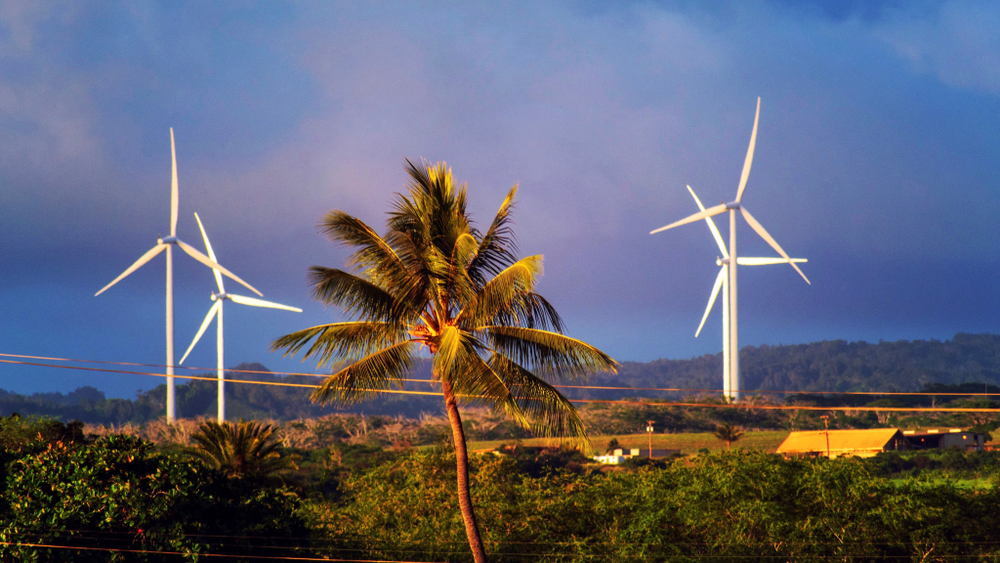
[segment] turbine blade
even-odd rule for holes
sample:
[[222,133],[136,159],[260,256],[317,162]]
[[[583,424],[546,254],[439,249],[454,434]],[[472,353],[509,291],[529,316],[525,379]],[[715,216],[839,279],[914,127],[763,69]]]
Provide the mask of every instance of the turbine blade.
[[[727,250],[715,223],[711,217],[706,217],[705,220],[708,225],[717,244],[724,258],[728,259],[729,257]],[[691,194],[701,211],[704,211],[705,209],[701,202],[691,187],[688,184],[687,189]]]
[[178,219],[179,197],[176,156],[173,127],[170,128],[171,142],[172,166],[171,195],[171,223],[170,232],[171,236],[176,236],[176,230]]
[[805,275],[780,246],[767,232],[763,227],[745,208],[741,206],[740,210],[749,225],[797,271],[810,286],[812,284]]
[[715,302],[727,273],[727,266],[723,266],[720,271],[715,281],[711,296],[698,329],[697,329],[695,337],[697,338],[704,325]]
[[[784,264],[789,262],[783,258],[775,257],[745,257],[741,256],[737,258],[737,265],[756,266],[763,265]],[[807,259],[797,258],[792,258],[790,262],[799,263],[807,262]]]
[[210,309],[193,340],[186,352],[178,363],[178,365],[182,364],[206,330],[209,325],[222,306],[222,301],[220,300],[215,302]]
[[750,141],[737,193],[736,202],[740,202],[747,182],[751,167],[755,145],[758,126],[760,105],[760,98],[758,97],[754,124]]
[[178,239],[176,243],[185,253],[207,266],[211,268],[216,269],[224,275],[238,282],[259,295],[263,295],[260,292],[243,280],[220,265],[216,262],[211,260],[198,250]]
[[[208,256],[212,261],[217,262],[217,259],[202,223],[196,211],[194,214],[205,243],[208,254]],[[225,290],[222,277],[218,270],[213,268],[213,273],[215,277],[220,293],[225,293]]]
[[652,231],[649,234],[653,234],[696,221],[719,214],[727,210],[725,204],[721,204],[716,206],[712,207],[671,224]]
[[99,295],[130,274],[167,248],[168,245],[164,244],[158,244],[148,251],[127,269],[110,283],[96,293],[95,296]]
[[302,310],[298,308],[279,304],[258,299],[247,297],[235,294],[229,294],[230,299],[237,303],[250,306],[271,308],[298,312],[302,312]]

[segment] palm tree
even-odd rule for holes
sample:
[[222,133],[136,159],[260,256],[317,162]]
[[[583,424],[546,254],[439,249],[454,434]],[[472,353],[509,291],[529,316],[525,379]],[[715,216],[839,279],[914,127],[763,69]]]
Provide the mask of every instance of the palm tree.
[[744,430],[738,426],[733,426],[728,423],[717,426],[713,434],[717,439],[727,442],[727,450],[731,449],[731,443],[737,441],[742,437]]
[[466,211],[466,185],[456,187],[446,164],[416,166],[407,160],[408,195],[397,194],[387,222],[388,231],[383,237],[359,219],[337,210],[328,213],[319,226],[332,242],[356,248],[348,263],[357,273],[315,266],[309,270],[315,299],[342,308],[352,320],[313,327],[278,338],[272,346],[293,355],[304,350],[304,356],[335,369],[312,394],[313,401],[351,403],[374,396],[394,385],[399,387],[424,346],[432,357],[432,378],[440,383],[456,449],[459,504],[475,562],[486,562],[469,492],[468,458],[459,405],[487,405],[538,435],[570,437],[582,445],[589,445],[580,416],[572,404],[544,379],[580,378],[591,372],[616,369],[614,359],[594,347],[562,334],[562,323],[554,308],[533,289],[542,268],[541,255],[517,259],[510,214],[517,186],[512,187],[486,232],[475,229]]
[[270,424],[262,424],[258,422],[246,422],[241,419],[238,423],[209,421],[202,423],[196,433],[191,436],[194,446],[186,449],[189,454],[199,459],[208,466],[220,470],[233,477],[265,478],[280,470],[294,466],[294,461],[289,457],[281,457],[278,449],[280,445],[276,440],[275,431],[278,429]]

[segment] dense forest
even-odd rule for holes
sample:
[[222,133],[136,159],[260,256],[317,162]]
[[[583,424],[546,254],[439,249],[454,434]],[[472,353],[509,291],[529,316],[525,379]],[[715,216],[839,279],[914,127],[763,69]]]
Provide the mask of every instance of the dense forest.
[[[746,347],[741,350],[741,370],[746,391],[779,400],[828,404],[832,399],[821,397],[820,392],[851,391],[872,393],[867,396],[854,396],[849,404],[861,406],[880,399],[879,393],[895,391],[949,390],[967,392],[977,389],[994,391],[1000,380],[1000,336],[991,334],[958,334],[948,341],[849,342],[829,341],[797,345]],[[234,383],[227,385],[227,410],[230,418],[290,420],[317,417],[337,412],[363,413],[370,415],[398,415],[417,419],[423,414],[436,415],[442,413],[442,401],[436,396],[389,394],[347,410],[324,407],[309,402],[309,389]],[[105,424],[143,423],[163,416],[166,387],[162,385],[130,399],[109,399],[94,387],[82,387],[70,393],[39,393],[27,397],[0,390],[0,414],[45,415],[65,421],[74,420]],[[634,388],[648,387],[712,390],[720,387],[721,354],[684,360],[658,360],[646,363],[624,362],[617,375],[601,375],[590,379],[589,385]],[[177,386],[178,415],[184,418],[213,415],[216,407],[216,383],[209,381],[194,381]],[[700,391],[669,393],[639,390],[562,389],[569,398],[582,399],[662,398],[673,400],[692,397],[704,399],[719,393]],[[233,369],[265,373],[228,373],[229,379],[314,384],[318,378],[273,375],[261,364],[242,364]],[[413,379],[429,379],[429,364],[421,363],[412,374]],[[779,391],[815,391],[814,397],[784,397]],[[426,383],[407,383],[407,389],[425,391],[434,389]]]

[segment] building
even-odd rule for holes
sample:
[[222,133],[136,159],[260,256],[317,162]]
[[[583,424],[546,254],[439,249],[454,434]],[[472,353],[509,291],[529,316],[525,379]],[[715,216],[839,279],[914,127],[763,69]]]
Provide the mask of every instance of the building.
[[984,442],[984,435],[964,430],[960,428],[929,428],[925,429],[904,430],[903,434],[914,449],[944,449],[957,448],[963,451],[978,451],[983,450]]
[[827,456],[833,458],[848,456],[861,457],[872,457],[881,452],[911,449],[908,440],[899,429],[895,428],[881,429],[845,430],[830,430],[791,432],[775,452],[788,457],[814,457]]
[[[627,449],[620,448],[612,451],[606,455],[601,455],[593,456],[593,459],[600,463],[607,465],[616,465],[627,459],[636,458],[646,458],[650,457],[650,450],[637,448]],[[674,449],[652,449],[652,458],[659,459],[668,458],[680,455],[680,450]]]

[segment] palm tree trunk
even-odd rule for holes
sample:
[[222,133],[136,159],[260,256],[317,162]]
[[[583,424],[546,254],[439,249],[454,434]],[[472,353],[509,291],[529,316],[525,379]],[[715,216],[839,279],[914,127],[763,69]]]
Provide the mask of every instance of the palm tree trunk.
[[470,492],[468,466],[468,456],[466,442],[456,399],[449,383],[442,380],[442,388],[449,420],[451,425],[457,460],[457,487],[460,506],[469,543],[476,563],[486,563],[486,557],[474,513]]

